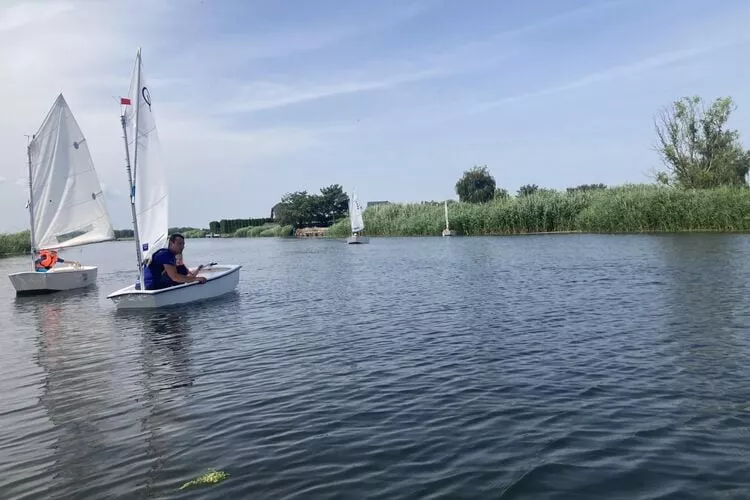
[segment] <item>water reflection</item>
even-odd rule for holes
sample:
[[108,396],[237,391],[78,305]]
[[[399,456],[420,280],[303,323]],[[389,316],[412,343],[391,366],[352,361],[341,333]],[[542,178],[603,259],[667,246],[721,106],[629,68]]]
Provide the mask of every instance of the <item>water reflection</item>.
[[65,294],[48,301],[18,300],[17,305],[22,312],[30,312],[35,317],[39,332],[37,361],[46,373],[40,402],[54,426],[54,464],[47,474],[54,477],[60,489],[75,489],[83,481],[97,473],[105,473],[106,467],[96,457],[106,452],[106,445],[98,417],[107,406],[108,380],[100,375],[106,371],[106,355],[97,342],[97,331],[86,329],[85,322],[76,319],[75,309],[71,310],[69,304],[85,300],[92,292],[77,295]]
[[180,445],[176,443],[182,433],[182,425],[188,418],[187,414],[189,390],[194,384],[195,378],[192,372],[191,359],[192,344],[190,315],[180,311],[147,311],[118,315],[140,325],[140,379],[143,392],[142,402],[144,413],[140,421],[140,429],[145,437],[147,469],[147,477],[142,495],[149,498],[155,496],[170,473],[164,471],[169,459]]
[[738,394],[746,393],[743,387],[736,386],[741,376],[745,376],[748,347],[745,334],[750,323],[747,316],[747,297],[749,276],[743,255],[748,252],[741,239],[721,235],[692,238],[678,235],[659,238],[658,242],[665,264],[657,280],[663,283],[666,296],[664,317],[669,319],[664,321],[665,355],[672,357],[676,371],[662,374],[681,393],[693,393],[704,408],[715,412],[718,399],[734,400]]

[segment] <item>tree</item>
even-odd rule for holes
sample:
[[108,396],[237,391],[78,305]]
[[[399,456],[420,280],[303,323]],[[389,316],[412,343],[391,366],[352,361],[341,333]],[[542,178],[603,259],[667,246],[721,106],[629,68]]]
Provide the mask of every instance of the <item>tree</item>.
[[486,165],[482,167],[476,166],[469,170],[465,171],[463,175],[456,183],[455,188],[460,201],[472,203],[484,203],[492,200],[495,194],[496,186],[495,180],[489,172]]
[[520,187],[517,192],[517,196],[521,197],[523,196],[527,196],[536,193],[539,189],[538,185],[534,184],[528,184]]
[[510,197],[509,193],[506,189],[497,187],[494,194],[494,199],[506,199]]
[[209,226],[210,232],[213,234],[219,234],[220,230],[220,225],[219,221],[210,221]]
[[736,107],[730,97],[717,98],[707,110],[698,96],[682,98],[660,112],[655,120],[657,139],[656,150],[667,169],[656,174],[657,182],[687,188],[708,188],[726,185],[746,185],[745,177],[750,169],[750,152],[743,149],[739,141],[739,133],[735,130],[725,130],[725,126],[731,113]]
[[584,192],[588,191],[601,190],[606,189],[606,185],[602,183],[597,184],[584,184],[574,187],[565,188],[568,193],[580,191]]
[[276,206],[276,218],[281,225],[292,225],[296,228],[314,225],[326,227],[331,225],[335,219],[343,218],[347,213],[349,199],[340,185],[334,184],[321,189],[321,194],[308,194],[305,190],[286,194]]
[[348,211],[349,196],[343,190],[342,186],[338,184],[334,184],[320,189],[321,194],[320,207],[324,224],[328,225],[332,224],[335,220],[345,217]]

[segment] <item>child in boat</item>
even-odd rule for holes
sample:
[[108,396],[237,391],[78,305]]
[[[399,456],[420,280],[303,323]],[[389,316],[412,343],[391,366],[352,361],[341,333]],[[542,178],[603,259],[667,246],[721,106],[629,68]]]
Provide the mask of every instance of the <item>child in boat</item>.
[[[40,272],[46,272],[56,265],[58,263],[63,263],[67,262],[63,258],[58,256],[57,252],[53,250],[42,250],[38,252],[39,256],[34,261],[35,271]],[[75,266],[80,266],[79,262],[73,261],[68,261]]]
[[176,257],[176,268],[178,273],[182,275],[189,276],[196,276],[203,266],[201,265],[193,271],[189,271],[187,267],[184,264],[182,254],[178,254]]

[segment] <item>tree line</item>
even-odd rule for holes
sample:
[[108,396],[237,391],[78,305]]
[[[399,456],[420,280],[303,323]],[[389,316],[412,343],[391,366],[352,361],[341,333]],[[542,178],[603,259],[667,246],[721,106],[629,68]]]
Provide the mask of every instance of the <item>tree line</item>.
[[342,185],[333,184],[326,187],[321,188],[319,193],[310,194],[306,191],[298,191],[285,194],[274,208],[274,220],[282,225],[291,225],[296,228],[316,226],[321,227],[327,227],[348,215],[349,196],[344,192]]
[[285,194],[277,204],[273,207],[271,217],[265,218],[235,219],[224,219],[209,222],[209,231],[214,234],[233,234],[240,229],[275,224],[297,228],[316,226],[321,227],[328,227],[338,220],[340,220],[348,215],[349,196],[344,192],[342,185],[334,184],[321,188],[319,193],[309,193],[305,191],[297,191]]
[[[653,175],[657,184],[684,189],[706,189],[724,186],[747,186],[747,176],[750,169],[750,150],[745,150],[740,143],[738,131],[726,128],[729,117],[736,107],[731,97],[719,97],[707,106],[699,96],[684,97],[661,110],[655,119],[654,124],[657,139],[654,147],[665,168]],[[509,191],[498,186],[486,166],[474,166],[465,172],[454,186],[460,201],[471,203],[485,203],[491,200],[510,197]],[[535,184],[528,184],[520,187],[515,194],[520,197],[546,191]],[[605,184],[585,184],[567,189],[567,192],[586,191],[606,189]]]
[[222,219],[218,221],[211,221],[209,224],[209,231],[213,234],[231,234],[242,228],[249,227],[259,227],[273,222],[273,219],[269,218],[250,218],[246,219]]

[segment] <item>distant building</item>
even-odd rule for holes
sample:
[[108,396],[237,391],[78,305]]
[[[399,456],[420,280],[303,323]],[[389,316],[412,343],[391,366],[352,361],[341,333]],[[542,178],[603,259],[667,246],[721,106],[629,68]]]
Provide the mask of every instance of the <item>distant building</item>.
[[367,203],[367,207],[381,205],[386,205],[392,203],[389,201],[370,201],[368,202]]

